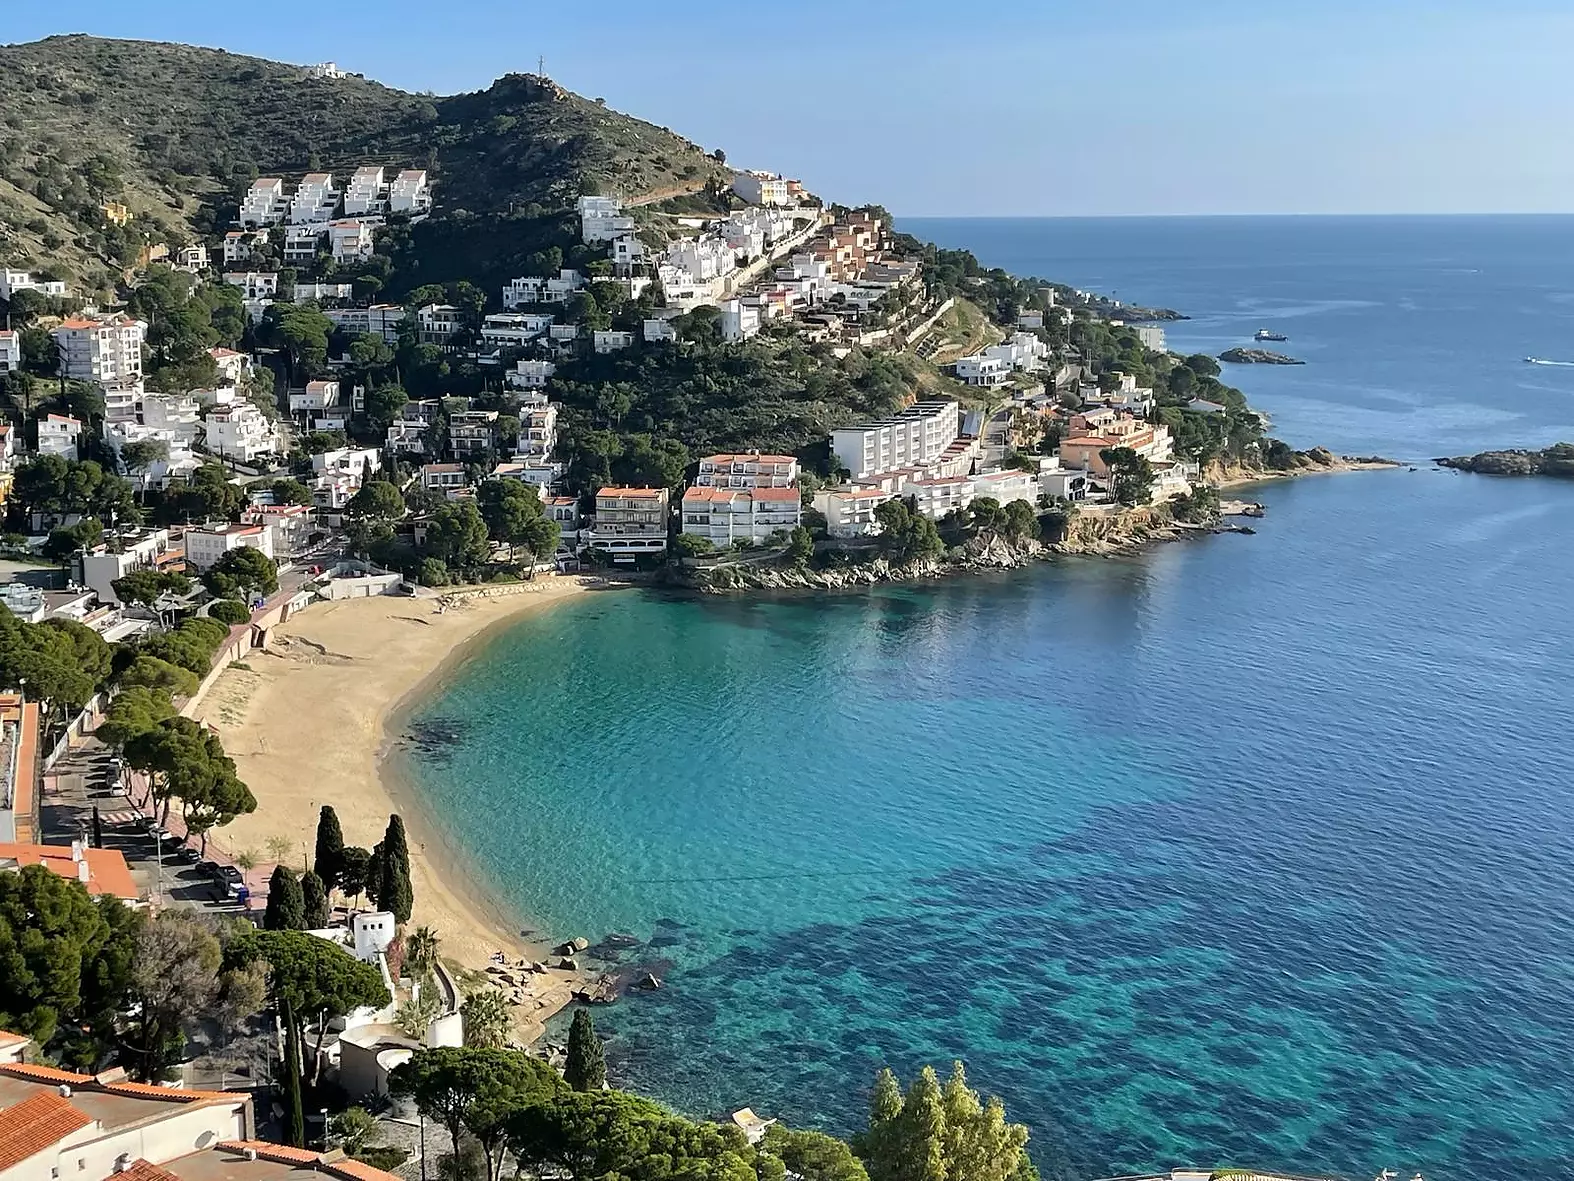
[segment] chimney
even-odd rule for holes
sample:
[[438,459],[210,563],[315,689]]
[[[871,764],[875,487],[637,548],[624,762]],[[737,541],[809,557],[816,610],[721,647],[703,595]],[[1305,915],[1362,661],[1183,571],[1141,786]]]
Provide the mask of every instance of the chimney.
[[248,1147],[244,1149],[244,1156],[247,1161],[256,1161],[258,1157],[257,1149]]
[[85,885],[91,880],[91,871],[88,863],[85,859],[81,859],[76,862],[78,880]]
[[74,839],[71,844],[71,856],[74,861],[81,861],[83,858],[83,852],[84,848],[83,843],[80,839]]
[[57,1092],[61,1098],[70,1098],[72,1094],[71,1086],[64,1084],[57,1086]]

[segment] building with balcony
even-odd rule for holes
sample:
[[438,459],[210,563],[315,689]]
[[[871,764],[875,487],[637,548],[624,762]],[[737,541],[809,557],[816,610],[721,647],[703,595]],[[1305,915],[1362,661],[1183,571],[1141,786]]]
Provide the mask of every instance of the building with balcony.
[[801,523],[802,516],[800,495],[797,489],[768,487],[740,488],[694,486],[687,490],[682,501],[680,529],[684,533],[705,538],[721,549],[738,541],[761,545],[777,534],[790,531]]
[[328,222],[333,217],[339,203],[339,191],[335,188],[332,175],[325,173],[309,173],[302,180],[289,204],[288,221],[294,225]]
[[894,493],[886,489],[866,487],[844,487],[823,490],[816,494],[812,506],[826,517],[828,537],[843,539],[871,536],[880,533],[880,526],[873,512],[879,505],[893,498]]
[[556,366],[553,362],[544,360],[520,360],[505,376],[506,383],[510,388],[527,390],[544,388],[549,380],[556,372]]
[[0,330],[0,375],[21,370],[22,362],[20,333],[14,330]]
[[701,458],[694,484],[701,487],[744,488],[797,488],[799,476],[799,464],[795,457],[748,452],[735,454],[719,454]]
[[399,172],[389,188],[388,207],[390,212],[411,215],[421,215],[430,211],[432,203],[432,193],[426,170],[408,169]]
[[479,459],[496,450],[498,442],[496,425],[500,414],[496,411],[466,410],[450,414],[448,437],[450,451],[457,460]]
[[94,382],[103,385],[130,385],[143,379],[142,347],[146,337],[147,323],[125,316],[82,316],[65,319],[52,333],[58,353],[61,374],[68,379]]
[[279,446],[275,425],[255,406],[248,402],[239,402],[224,406],[218,406],[209,411],[204,421],[205,441],[208,450],[225,458],[248,464],[263,456],[277,453]]
[[274,532],[270,525],[262,524],[225,524],[190,528],[183,537],[188,567],[199,572],[209,569],[231,550],[249,547],[256,549],[271,559],[275,557]]
[[960,407],[956,401],[938,401],[918,402],[888,418],[833,431],[831,439],[832,452],[839,464],[849,472],[853,480],[863,480],[910,468],[923,468],[938,461],[957,439],[960,432]]
[[617,487],[606,487],[597,492],[595,521],[588,538],[589,545],[606,553],[617,563],[631,563],[641,556],[662,555],[666,553],[670,502],[668,489]]
[[290,202],[285,198],[283,181],[278,178],[260,178],[252,182],[241,202],[238,221],[243,228],[256,228],[275,224],[284,220],[290,210]]
[[343,201],[343,211],[348,218],[379,214],[386,209],[386,197],[389,187],[384,178],[384,168],[369,165],[358,168],[353,174],[344,192]]
[[73,417],[53,414],[48,414],[38,421],[38,454],[43,455],[53,455],[72,462],[78,458],[78,441],[84,430],[84,424]]
[[461,463],[430,463],[421,467],[421,483],[423,488],[430,491],[448,494],[465,488],[469,485],[465,465]]
[[460,308],[444,304],[429,304],[417,310],[416,315],[420,343],[444,346],[450,342],[451,338],[465,327],[464,314]]

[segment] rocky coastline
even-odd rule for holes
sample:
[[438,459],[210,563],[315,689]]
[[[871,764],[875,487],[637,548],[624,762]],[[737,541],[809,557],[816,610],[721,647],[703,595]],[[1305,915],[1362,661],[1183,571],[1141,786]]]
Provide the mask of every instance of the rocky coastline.
[[1541,450],[1513,449],[1486,451],[1470,456],[1436,458],[1434,462],[1441,467],[1480,474],[1510,476],[1543,476],[1574,480],[1574,443],[1562,442]]
[[1270,350],[1245,347],[1233,347],[1219,354],[1218,359],[1223,362],[1234,364],[1254,364],[1287,366],[1306,365],[1305,361]]

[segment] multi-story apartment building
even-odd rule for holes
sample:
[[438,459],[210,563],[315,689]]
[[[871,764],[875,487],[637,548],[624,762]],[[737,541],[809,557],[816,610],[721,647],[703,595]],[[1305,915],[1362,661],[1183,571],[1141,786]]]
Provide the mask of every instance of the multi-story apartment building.
[[313,512],[307,505],[253,505],[242,512],[242,523],[263,526],[271,529],[276,558],[290,558],[306,549],[315,530]]
[[669,491],[664,488],[605,487],[597,492],[595,522],[588,539],[589,546],[604,551],[619,563],[630,563],[642,555],[658,555],[666,553],[669,512]]
[[785,178],[765,176],[746,172],[735,177],[732,186],[734,193],[752,206],[787,206],[795,203],[790,181]]
[[455,458],[460,460],[480,458],[497,448],[497,422],[499,415],[498,411],[467,410],[451,414],[449,420],[449,447]]
[[460,308],[444,304],[429,304],[417,310],[417,323],[420,341],[424,344],[446,345],[454,335],[465,327],[464,314]]
[[516,457],[527,459],[548,459],[557,444],[557,430],[558,408],[555,404],[547,403],[542,405],[525,408],[519,413],[520,431],[515,448]]
[[719,454],[701,458],[694,484],[701,487],[742,488],[797,488],[799,474],[799,464],[795,457],[748,452],[736,454]]
[[877,507],[894,496],[893,492],[877,488],[837,488],[820,491],[814,498],[814,507],[826,517],[828,535],[834,538],[850,538],[878,534],[880,526],[873,512]]
[[388,428],[385,438],[385,448],[395,455],[420,454],[426,450],[426,438],[429,424],[419,419],[410,419],[400,418],[393,421]]
[[330,222],[328,228],[330,251],[335,262],[352,262],[370,258],[375,250],[375,226],[370,222],[357,219],[345,219]]
[[741,540],[755,545],[764,543],[774,535],[789,531],[801,523],[801,499],[798,489],[769,487],[739,488],[693,486],[687,490],[682,501],[681,532],[707,538],[719,548]]
[[970,386],[988,388],[1004,384],[1010,376],[1011,366],[1007,361],[997,357],[979,354],[959,358],[954,365],[957,378]]
[[490,349],[521,349],[546,334],[554,321],[551,315],[515,311],[491,314],[485,317],[480,330],[483,346]]
[[225,264],[229,264],[249,260],[259,248],[267,244],[270,238],[270,231],[266,228],[235,230],[227,232],[223,240],[222,259]]
[[543,389],[556,371],[556,366],[552,361],[538,360],[520,360],[504,377],[509,388],[520,389]]
[[73,417],[53,414],[48,414],[38,422],[38,451],[40,455],[54,455],[69,461],[78,459],[77,443],[84,430],[84,424]]
[[226,284],[241,288],[243,300],[271,300],[276,296],[278,285],[278,274],[274,272],[226,272],[223,277]]
[[585,281],[578,271],[563,268],[557,277],[525,276],[513,279],[503,290],[503,305],[506,310],[514,310],[520,307],[535,304],[565,304],[585,285]]
[[307,382],[303,389],[289,393],[289,408],[292,415],[324,411],[339,405],[341,393],[340,383],[336,381],[316,380]]
[[90,381],[105,385],[130,385],[142,379],[142,347],[148,327],[145,322],[121,316],[67,318],[52,334],[58,350],[62,375],[69,379]]
[[614,330],[598,330],[593,333],[593,347],[595,352],[603,354],[622,350],[632,346],[635,338],[633,332]]
[[345,216],[350,217],[378,214],[386,208],[386,197],[388,186],[384,179],[384,168],[377,166],[362,166],[354,172],[344,193],[343,203]]
[[1102,457],[1104,450],[1127,449],[1157,465],[1173,459],[1173,443],[1168,428],[1123,415],[1082,431],[1077,430],[1076,421],[1084,417],[1080,415],[1073,419],[1073,433],[1062,439],[1058,451],[1060,465],[1067,469],[1079,469],[1103,479],[1109,476],[1109,467]]
[[321,223],[311,223],[286,226],[282,248],[282,256],[285,263],[300,266],[309,265],[315,261],[325,232]]
[[201,244],[185,246],[176,252],[173,264],[174,268],[195,274],[207,269],[210,264],[209,253],[207,247]]
[[421,478],[422,486],[425,490],[448,494],[464,489],[469,483],[464,463],[433,463],[424,465],[421,469]]
[[372,334],[380,337],[387,343],[397,343],[399,326],[407,316],[406,310],[398,304],[376,304],[366,308],[327,309],[325,313],[336,326],[351,334]]
[[20,370],[22,362],[20,339],[20,333],[13,330],[0,330],[0,375]]
[[294,302],[301,303],[331,299],[350,299],[353,294],[353,283],[330,283],[315,281],[306,283],[296,282],[293,288]]
[[582,240],[587,243],[610,242],[637,231],[637,222],[631,217],[623,215],[621,203],[614,198],[595,196],[580,196],[576,206],[581,218]]
[[188,566],[198,571],[205,571],[215,564],[228,552],[245,547],[255,548],[269,558],[275,558],[274,531],[270,524],[228,524],[187,529],[183,538]]
[[113,588],[113,581],[137,569],[164,569],[176,566],[184,560],[184,547],[172,542],[168,529],[155,529],[138,532],[117,534],[112,545],[105,542],[81,553],[73,562],[80,566],[79,581],[93,590],[101,602],[115,605],[120,602]]
[[253,228],[275,224],[284,220],[292,207],[284,194],[283,180],[276,178],[260,178],[253,181],[242,200],[237,221],[242,227]]
[[431,187],[425,170],[410,169],[401,171],[390,186],[388,205],[390,212],[414,215],[424,214],[430,210],[432,202]]
[[832,435],[832,454],[856,481],[903,469],[923,467],[938,460],[960,433],[960,409],[957,402],[937,400],[917,403],[888,418],[852,427],[836,429]]
[[247,402],[239,402],[226,406],[219,406],[210,411],[205,420],[205,440],[208,451],[244,463],[250,463],[261,456],[271,454],[279,450],[276,429],[257,407]]
[[332,219],[338,206],[339,192],[334,186],[332,174],[323,173],[310,173],[305,176],[289,204],[288,219],[291,224],[324,223]]

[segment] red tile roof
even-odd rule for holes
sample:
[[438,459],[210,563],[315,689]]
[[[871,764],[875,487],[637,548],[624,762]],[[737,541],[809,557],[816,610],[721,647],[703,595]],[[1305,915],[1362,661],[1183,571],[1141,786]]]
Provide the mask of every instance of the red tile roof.
[[40,1065],[20,1063],[0,1064],[0,1073],[35,1081],[53,1083],[63,1083],[75,1086],[91,1085],[94,1081],[92,1076],[79,1074],[57,1068]]
[[54,1146],[72,1133],[92,1124],[93,1120],[60,1095],[46,1091],[33,1095],[19,1103],[0,1111],[0,1173]]
[[116,1175],[116,1181],[181,1181],[176,1175],[144,1159],[138,1159],[127,1168]]
[[214,1147],[221,1150],[238,1153],[249,1150],[255,1152],[258,1158],[280,1163],[312,1168],[329,1175],[353,1181],[397,1181],[395,1175],[362,1162],[347,1158],[329,1162],[318,1152],[253,1140],[221,1142]]
[[[88,848],[82,849],[82,855],[87,864],[89,876],[84,884],[91,895],[110,894],[124,901],[136,901],[139,893],[123,854],[116,850]],[[0,862],[14,862],[18,868],[29,865],[41,865],[62,878],[79,881],[77,864],[71,847],[10,843],[0,843]]]

